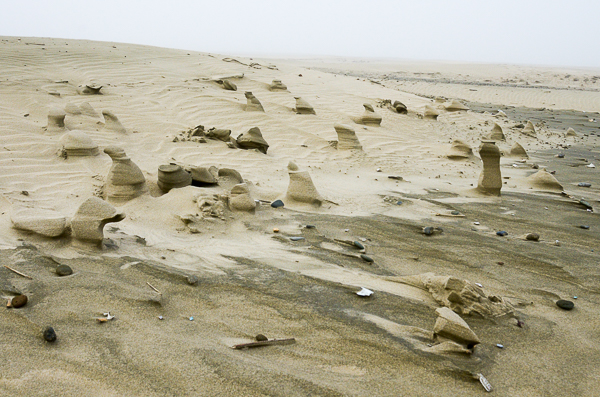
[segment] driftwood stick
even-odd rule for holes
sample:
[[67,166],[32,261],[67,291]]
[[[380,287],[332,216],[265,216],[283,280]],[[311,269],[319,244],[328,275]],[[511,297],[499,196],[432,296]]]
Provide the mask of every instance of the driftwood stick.
[[6,265],[4,265],[4,267],[13,272],[19,275],[28,279],[33,279],[32,277],[18,271]]
[[456,215],[448,214],[436,213],[436,216],[451,217],[466,217],[466,216],[462,214]]
[[254,342],[235,345],[231,348],[236,349],[241,349],[257,347],[272,345],[287,345],[295,343],[295,338],[290,338],[288,339],[276,339],[264,341]]
[[149,287],[159,294],[162,295],[162,293],[156,288],[148,282],[146,282]]

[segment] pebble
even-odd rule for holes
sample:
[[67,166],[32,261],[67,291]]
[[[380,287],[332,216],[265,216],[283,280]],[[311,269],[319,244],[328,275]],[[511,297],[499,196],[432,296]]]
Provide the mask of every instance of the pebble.
[[574,307],[574,303],[570,301],[566,300],[558,300],[556,303],[557,306],[562,309],[567,310],[572,310]]
[[194,317],[189,317],[189,321],[193,321],[194,319]]
[[497,347],[501,349],[505,347],[501,344],[496,344],[496,348]]
[[577,186],[582,187],[591,187],[591,183],[587,183],[581,182],[577,184],[579,185]]
[[56,274],[59,276],[67,276],[72,274],[73,272],[71,268],[67,265],[59,265],[56,269]]
[[284,204],[282,200],[277,200],[271,203],[271,207],[276,208],[284,207]]
[[397,204],[398,205],[402,205],[402,201],[397,201],[396,205]]
[[353,243],[355,247],[359,248],[359,249],[363,250],[365,249],[364,245],[360,242],[358,241],[354,241]]
[[590,203],[582,199],[578,202],[587,208],[588,210],[592,210],[593,208]]
[[387,178],[392,179],[402,181],[403,179],[403,177],[394,175],[387,176],[389,177]]
[[293,241],[298,241],[303,240],[306,238],[302,237],[290,237],[290,240]]
[[504,231],[500,231],[496,232],[496,235],[501,236],[507,236],[508,234],[508,232]]
[[526,239],[530,241],[539,241],[540,235],[536,233],[529,233],[528,235],[527,233]]
[[51,327],[46,327],[43,331],[43,338],[48,342],[54,342],[57,338],[56,334],[53,328]]
[[458,211],[453,211],[452,210],[451,215],[460,215],[460,212]]
[[317,227],[314,225],[306,225],[305,227],[308,229],[313,229]]
[[25,295],[19,295],[14,297],[13,297],[11,301],[11,306],[15,308],[19,308],[24,306],[27,304],[28,300],[27,296]]
[[434,231],[434,228],[430,226],[423,228],[423,233],[426,235],[432,235]]
[[497,263],[497,264],[502,266],[503,264],[504,266],[504,262],[500,261],[498,262]]
[[561,244],[559,240],[555,240],[555,246],[560,246]]
[[480,225],[480,222],[473,222],[474,225]]
[[588,230],[586,229],[590,229],[590,226],[585,225],[581,225],[580,228]]
[[186,279],[187,283],[190,285],[197,285],[199,281],[198,277],[194,275],[188,275]]
[[558,154],[556,157],[560,158],[564,158],[565,156],[565,155],[561,153],[562,154]]
[[280,230],[278,228],[274,228],[273,231],[274,233],[278,233]]
[[163,320],[164,319],[162,315],[160,316],[158,316],[159,321],[160,320]]
[[361,254],[360,257],[365,261],[371,263],[375,262],[374,261],[372,258],[364,254]]
[[265,335],[261,334],[257,334],[259,335],[256,335],[255,339],[260,342],[261,341],[267,341],[268,339]]

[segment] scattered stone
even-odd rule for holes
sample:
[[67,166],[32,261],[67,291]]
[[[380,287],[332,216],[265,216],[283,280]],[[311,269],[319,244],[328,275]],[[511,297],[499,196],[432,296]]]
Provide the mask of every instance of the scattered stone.
[[103,232],[104,225],[112,222],[119,222],[125,218],[125,214],[119,211],[109,203],[97,197],[91,197],[81,204],[71,221],[71,225],[74,237],[80,240],[101,243],[104,237]]
[[587,183],[581,182],[577,184],[579,185],[577,186],[582,187],[591,187],[591,183]]
[[264,109],[262,105],[258,99],[249,91],[248,90],[245,94],[245,95],[247,99],[247,104],[245,108],[246,111],[259,111],[264,112]]
[[275,208],[279,208],[284,207],[284,202],[281,200],[276,200],[271,203],[271,207]]
[[18,295],[14,297],[13,297],[11,301],[11,306],[14,308],[20,308],[26,305],[28,301],[28,297],[25,295]]
[[212,127],[214,128],[212,128],[205,132],[205,136],[210,139],[223,141],[224,142],[230,142],[231,138],[231,130],[229,129],[219,129]]
[[480,343],[480,341],[476,334],[472,331],[466,322],[457,314],[447,307],[442,307],[435,310],[438,317],[434,326],[434,337],[443,339],[449,339],[458,343],[465,345],[470,348]]
[[501,349],[502,349],[505,347],[501,344],[496,344],[496,348],[497,347]]
[[67,265],[62,264],[58,266],[57,267],[55,271],[57,275],[62,277],[65,276],[71,275],[73,272],[73,270]]
[[193,275],[188,275],[186,278],[186,282],[190,285],[197,285],[199,281],[199,279],[197,276]]
[[254,213],[256,209],[256,203],[252,197],[246,183],[242,183],[234,186],[231,191],[229,199],[229,206],[230,210],[235,211],[249,212]]
[[434,228],[430,226],[423,228],[422,233],[426,235],[433,235],[434,231]]
[[361,250],[364,250],[365,249],[364,245],[360,242],[358,241],[354,241],[353,243],[355,247],[356,247]]
[[56,237],[61,235],[66,231],[67,225],[67,220],[65,216],[53,210],[22,207],[17,207],[11,211],[11,220],[14,228],[21,230],[30,231],[48,237]]
[[588,230],[586,229],[590,229],[590,226],[584,225],[582,225],[578,227],[580,227],[580,228]]
[[316,113],[313,107],[306,101],[300,97],[294,97],[296,101],[296,106],[294,110],[297,114],[316,114]]
[[305,228],[309,229],[313,229],[317,227],[314,225],[306,225]]
[[84,131],[70,131],[63,135],[59,141],[62,148],[66,153],[67,157],[84,156],[94,156],[99,154],[98,145],[92,141],[92,140]]
[[42,335],[45,341],[52,343],[52,342],[56,341],[57,337],[55,332],[53,328],[51,327],[47,327],[43,330]]
[[275,233],[279,233],[280,230],[277,228],[273,228],[273,232]]
[[561,154],[557,154],[556,157],[559,158],[563,158],[566,156],[564,154],[560,153]]
[[348,126],[335,123],[334,128],[338,137],[337,150],[362,150],[362,146],[359,141],[354,130]]
[[499,196],[502,186],[502,180],[500,168],[500,153],[498,148],[493,141],[483,141],[479,149],[479,153],[483,163],[483,168],[480,175],[478,183],[478,190],[488,194]]
[[261,334],[257,334],[259,335],[256,335],[255,339],[260,342],[261,341],[267,341],[268,339],[265,335]]
[[593,210],[593,208],[586,200],[582,199],[581,200],[580,198],[579,203],[585,207],[589,210]]
[[278,79],[274,79],[269,87],[270,90],[273,91],[287,91],[287,87],[286,85],[282,83],[282,81]]
[[460,215],[460,212],[458,211],[453,211],[452,210],[451,215]]
[[56,108],[52,108],[49,112],[48,117],[48,123],[46,129],[49,132],[61,132],[66,130],[64,122],[65,116],[66,118],[66,113],[61,109]]
[[574,304],[572,301],[564,300],[561,299],[556,302],[556,305],[560,308],[566,310],[571,310],[574,308]]
[[299,171],[297,165],[291,161],[288,165],[288,172],[290,180],[287,192],[287,197],[294,201],[302,202],[319,206],[323,203],[323,199],[316,189],[308,171]]
[[496,235],[501,236],[507,236],[508,234],[508,232],[504,231],[500,231],[496,232]]
[[108,146],[103,151],[112,158],[112,165],[108,173],[104,190],[105,197],[110,201],[126,201],[137,197],[148,191],[145,178],[142,172],[137,165],[133,163],[122,148],[115,146]]
[[226,90],[237,91],[237,86],[232,82],[226,79],[225,78],[222,82],[223,88]]
[[473,157],[473,152],[471,147],[467,144],[461,140],[455,139],[452,143],[447,155],[448,158],[454,160],[461,160],[468,159]]
[[359,124],[374,126],[380,126],[381,122],[382,122],[382,118],[379,114],[375,113],[373,106],[367,103],[363,104],[365,111],[362,116],[361,116],[354,121]]
[[165,193],[169,191],[174,188],[180,188],[185,187],[191,185],[192,181],[192,176],[187,172],[180,166],[175,164],[166,164],[158,167],[158,187]]
[[530,233],[526,235],[526,240],[533,241],[539,241],[540,235],[536,233]]
[[102,114],[104,118],[104,128],[108,130],[120,133],[125,133],[126,131],[125,127],[121,123],[115,114],[107,110],[102,110]]
[[256,149],[265,154],[266,154],[269,147],[269,144],[265,141],[259,128],[254,126],[245,133],[238,136],[236,140],[238,146],[243,149]]
[[374,261],[372,258],[364,254],[361,254],[360,257],[365,261],[371,263],[375,262]]
[[300,241],[306,239],[303,237],[290,237],[290,240],[293,241]]

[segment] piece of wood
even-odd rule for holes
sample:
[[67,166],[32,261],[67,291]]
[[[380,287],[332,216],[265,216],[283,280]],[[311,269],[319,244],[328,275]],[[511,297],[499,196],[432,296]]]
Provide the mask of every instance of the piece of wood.
[[148,282],[146,282],[149,287],[159,294],[162,295],[162,293],[156,288]]
[[451,217],[466,217],[465,215],[461,214],[457,215],[447,214],[436,213],[436,216]]
[[290,338],[288,339],[276,339],[264,341],[240,344],[232,346],[233,349],[242,349],[249,348],[266,346],[271,345],[287,345],[295,343],[295,338]]
[[4,265],[4,267],[13,272],[21,276],[29,279],[33,279],[32,277],[18,271],[6,265]]

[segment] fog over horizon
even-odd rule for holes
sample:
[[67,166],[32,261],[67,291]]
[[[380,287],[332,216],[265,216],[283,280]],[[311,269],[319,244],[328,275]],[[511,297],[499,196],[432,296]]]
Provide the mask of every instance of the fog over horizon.
[[78,2],[70,0],[4,2],[0,22],[0,36],[45,37],[119,42],[233,55],[282,57],[303,56],[335,56],[339,57],[444,61],[600,68],[600,54],[595,45],[600,35],[600,24],[595,20],[600,13],[600,2],[577,0],[566,3],[555,0],[543,1],[522,1],[512,0],[483,2],[464,0],[450,2],[437,0],[407,1],[373,0],[369,2],[350,0],[343,2],[308,0],[291,4],[272,0],[250,2],[241,0],[207,1],[126,1]]

